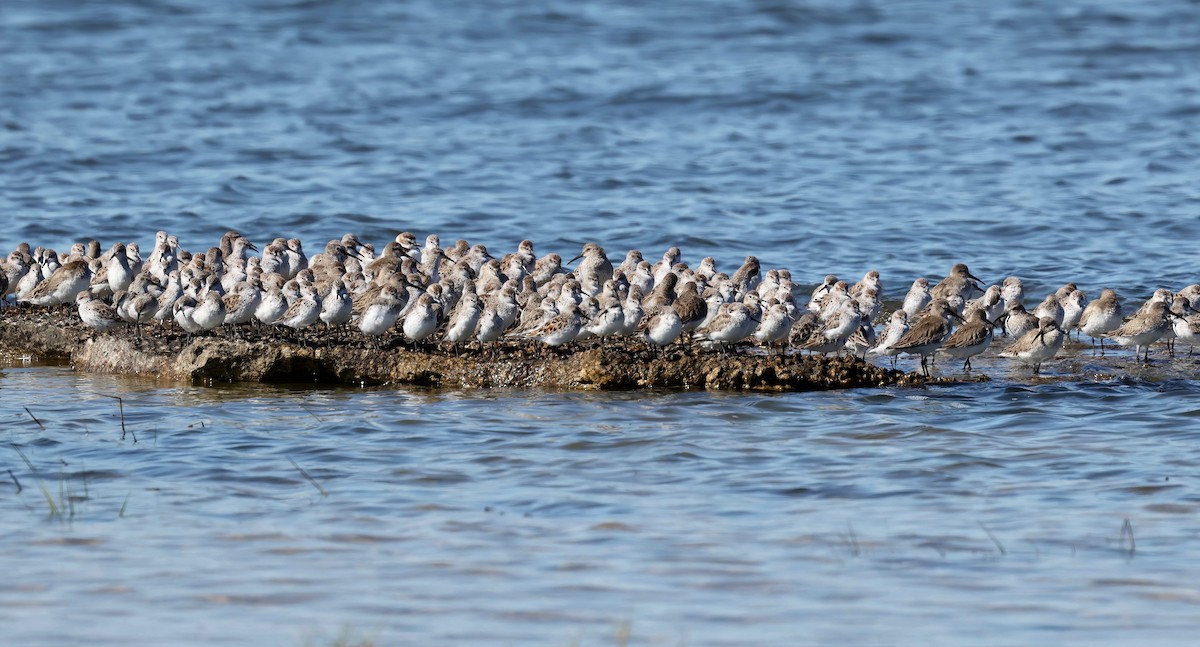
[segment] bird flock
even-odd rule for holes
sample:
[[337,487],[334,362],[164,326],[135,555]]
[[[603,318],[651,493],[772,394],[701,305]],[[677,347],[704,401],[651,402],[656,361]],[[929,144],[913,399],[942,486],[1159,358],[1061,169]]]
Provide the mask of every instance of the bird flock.
[[1115,291],[1105,288],[1094,301],[1073,284],[1067,284],[1027,311],[1022,280],[1016,276],[985,288],[964,264],[956,264],[941,281],[917,278],[879,331],[875,325],[885,306],[880,274],[872,269],[853,285],[830,274],[812,290],[795,283],[786,268],[763,271],[757,258],[750,255],[731,275],[718,270],[714,258],[704,258],[694,267],[683,261],[680,249],[672,246],[653,264],[634,249],[615,265],[598,243],[586,243],[578,255],[565,262],[560,254],[536,255],[531,240],[497,259],[482,245],[460,241],[444,249],[437,234],[427,236],[422,246],[415,235],[404,231],[379,249],[351,234],[327,242],[321,252],[308,257],[299,239],[276,238],[260,250],[248,239],[232,230],[204,252],[185,251],[176,237],[160,230],[144,259],[136,242],[114,244],[104,253],[99,242],[76,243],[66,254],[22,243],[1,263],[0,286],[4,302],[53,308],[74,306],[85,325],[102,332],[125,326],[176,325],[191,336],[221,329],[234,334],[248,326],[349,329],[377,341],[398,333],[414,345],[446,343],[458,349],[475,344],[481,349],[502,340],[535,340],[552,347],[590,339],[633,338],[660,349],[682,341],[726,352],[748,342],[775,353],[802,352],[888,358],[894,367],[898,355],[918,356],[925,374],[937,352],[964,361],[963,370],[1000,335],[1012,340],[1001,353],[1039,371],[1042,363],[1056,356],[1073,330],[1091,337],[1103,354],[1105,340],[1134,348],[1138,361],[1148,361],[1150,345],[1165,339],[1200,346],[1200,284],[1175,292],[1162,288],[1127,318]]

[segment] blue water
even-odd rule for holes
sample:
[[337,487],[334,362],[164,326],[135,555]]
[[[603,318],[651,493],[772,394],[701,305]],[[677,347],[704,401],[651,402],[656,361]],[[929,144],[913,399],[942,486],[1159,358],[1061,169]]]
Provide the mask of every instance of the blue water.
[[[10,585],[0,590],[0,630],[12,644],[332,644],[341,633],[380,644],[622,644],[827,644],[1183,644],[1193,639],[1197,604],[1196,367],[1188,358],[1164,376],[1073,368],[1089,359],[1052,364],[1044,381],[1001,362],[982,363],[992,382],[951,388],[799,394],[481,392],[198,387],[87,375],[9,358],[0,376],[0,432],[32,462],[5,448],[0,464],[22,483],[0,483],[0,556]],[[301,237],[310,251],[350,230],[379,245],[402,229],[511,250],[521,238],[565,255],[594,239],[616,256],[637,247],[650,258],[677,244],[690,264],[710,255],[731,270],[749,253],[807,283],[878,269],[893,299],[917,276],[939,277],[960,260],[989,283],[1012,273],[1024,277],[1031,302],[1070,280],[1090,293],[1112,286],[1131,299],[1194,282],[1200,106],[1200,5],[1193,2],[544,2],[15,1],[0,4],[0,250],[24,241],[62,249],[85,237],[150,243],[159,228],[202,250],[231,227],[262,243],[278,235]],[[115,399],[123,397],[127,435],[122,441]],[[39,482],[60,509],[53,518]]]

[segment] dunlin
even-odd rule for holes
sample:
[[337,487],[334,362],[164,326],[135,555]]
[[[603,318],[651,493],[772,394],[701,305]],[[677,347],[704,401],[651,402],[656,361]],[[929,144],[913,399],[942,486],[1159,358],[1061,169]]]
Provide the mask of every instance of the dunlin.
[[892,346],[893,350],[907,354],[920,356],[922,372],[929,376],[928,357],[941,347],[951,332],[951,319],[962,319],[944,299],[935,299],[931,304],[930,313],[919,319],[903,337]]
[[1039,325],[1037,329],[1028,331],[1000,355],[1006,357],[1012,357],[1025,364],[1033,367],[1034,374],[1040,374],[1041,364],[1054,357],[1063,346],[1066,338],[1065,334],[1053,317],[1046,316],[1039,319]]
[[993,323],[987,319],[986,312],[983,308],[976,307],[968,310],[964,324],[955,330],[940,348],[941,352],[964,360],[963,370],[968,372],[971,368],[971,358],[984,352],[992,342],[993,336]]
[[1122,325],[1122,309],[1116,291],[1106,288],[1101,291],[1099,298],[1089,303],[1082,312],[1078,325],[1079,329],[1085,334],[1092,338],[1093,349],[1098,339],[1101,355],[1104,351],[1103,345],[1105,336]]
[[1135,346],[1135,360],[1148,362],[1149,349],[1150,345],[1162,338],[1170,326],[1167,316],[1167,304],[1163,301],[1152,301],[1145,310],[1140,312],[1122,325],[1108,334],[1108,338],[1121,346]]

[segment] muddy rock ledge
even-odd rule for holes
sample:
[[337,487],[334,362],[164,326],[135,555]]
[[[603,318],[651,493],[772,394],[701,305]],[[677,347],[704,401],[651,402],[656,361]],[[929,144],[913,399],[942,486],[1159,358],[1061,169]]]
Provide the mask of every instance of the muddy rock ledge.
[[815,390],[923,383],[920,375],[881,368],[855,358],[789,355],[773,356],[744,352],[726,355],[677,344],[661,355],[636,341],[579,344],[555,349],[535,343],[509,342],[485,350],[465,349],[460,354],[447,347],[429,346],[414,350],[397,338],[373,343],[355,331],[301,332],[275,327],[190,337],[176,330],[144,327],[139,334],[130,327],[99,334],[83,325],[75,313],[7,307],[0,311],[0,349],[10,353],[68,360],[76,370],[146,376],[180,381],[255,382],[341,384],[407,384],[456,388],[527,387],[582,389],[619,389],[658,388],[787,391]]

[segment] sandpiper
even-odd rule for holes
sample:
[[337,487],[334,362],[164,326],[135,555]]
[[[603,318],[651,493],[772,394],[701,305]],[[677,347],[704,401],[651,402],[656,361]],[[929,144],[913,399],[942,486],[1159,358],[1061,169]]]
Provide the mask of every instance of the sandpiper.
[[1122,309],[1116,291],[1106,288],[1101,291],[1099,298],[1089,303],[1084,309],[1078,323],[1079,329],[1085,334],[1092,338],[1093,353],[1098,339],[1101,355],[1104,351],[1104,339],[1107,334],[1122,326]]
[[672,307],[679,316],[683,331],[692,331],[699,327],[707,318],[708,304],[699,294],[697,284],[693,281],[687,281],[682,287],[673,303]]
[[892,348],[909,330],[908,317],[904,309],[899,309],[892,313],[882,333],[878,336],[879,340],[875,347],[869,350],[868,353],[890,357],[894,369],[899,351]]
[[225,314],[224,326],[237,326],[248,323],[254,319],[255,313],[262,301],[261,281],[256,278],[238,284],[233,291],[229,292],[224,298]]
[[754,339],[770,351],[776,343],[787,339],[790,333],[793,321],[786,306],[774,298],[767,302],[766,312],[762,315],[760,323],[753,334]]
[[1007,349],[1000,356],[1012,357],[1032,367],[1034,374],[1039,374],[1042,363],[1054,357],[1064,344],[1066,335],[1053,317],[1045,316],[1039,319],[1039,327],[1035,330],[1028,331]]
[[1061,327],[1065,317],[1065,311],[1056,293],[1050,293],[1045,298],[1035,309],[1032,314],[1040,320],[1043,317],[1049,316]]
[[613,266],[607,257],[603,248],[596,244],[589,242],[583,246],[581,253],[569,261],[568,265],[576,260],[583,259],[575,271],[576,278],[586,286],[595,285],[597,290],[606,281],[613,277]]
[[334,280],[328,293],[322,300],[322,307],[318,318],[329,328],[339,327],[349,322],[353,313],[353,302],[343,279],[339,277]]
[[602,339],[621,334],[625,331],[625,320],[623,303],[617,301],[599,310],[595,316],[585,325],[585,329],[588,334]]
[[890,348],[908,354],[919,355],[921,359],[921,368],[925,375],[929,376],[928,357],[941,347],[951,332],[951,319],[961,319],[945,299],[935,299],[931,304],[930,313],[919,319],[903,337]]
[[112,306],[100,299],[94,298],[90,292],[85,290],[79,293],[76,298],[76,302],[80,318],[86,325],[100,332],[105,332],[120,326],[124,323]]
[[223,324],[226,312],[222,295],[213,289],[204,294],[202,301],[196,307],[192,313],[192,319],[198,327],[206,331],[215,329]]
[[677,311],[671,305],[666,305],[646,314],[642,317],[640,327],[646,341],[661,348],[673,343],[679,336],[683,328],[682,320]]
[[445,332],[444,339],[457,347],[459,344],[469,341],[474,335],[482,315],[482,304],[475,290],[472,288],[465,291],[450,316]]
[[389,284],[382,287],[372,302],[365,307],[359,320],[359,330],[369,336],[381,336],[395,324],[405,303],[398,287]]
[[963,371],[971,371],[971,358],[984,352],[992,342],[993,336],[993,323],[987,319],[986,312],[982,307],[975,307],[968,311],[963,324],[954,331],[941,347],[940,351],[957,358],[964,359]]
[[742,303],[724,303],[720,308],[715,318],[706,325],[696,329],[695,334],[696,339],[714,342],[725,352],[730,346],[747,338],[754,332],[760,322],[758,314]]
[[321,300],[314,287],[306,282],[300,285],[300,295],[274,323],[298,330],[306,328],[316,323],[319,319],[321,308]]
[[839,352],[844,349],[851,335],[860,328],[862,319],[861,312],[856,301],[847,299],[836,314],[827,319],[823,327],[817,330],[806,340],[799,344],[800,349],[818,353],[830,353]]
[[1019,338],[1029,331],[1038,329],[1038,318],[1027,311],[1021,303],[1012,303],[1008,308],[1002,317],[1005,334],[1015,339]]
[[563,310],[556,316],[547,321],[536,330],[529,333],[528,337],[536,339],[549,346],[560,346],[574,341],[578,336],[583,324],[577,305],[569,302]]
[[48,307],[68,303],[74,300],[79,293],[87,290],[93,273],[87,260],[74,260],[61,265],[56,271],[38,285],[23,299],[35,305]]
[[402,324],[402,329],[406,337],[415,342],[423,341],[433,333],[439,326],[437,308],[440,304],[430,293],[426,292],[419,295],[413,306],[404,317]]
[[982,281],[971,273],[966,264],[959,263],[952,266],[950,274],[931,289],[931,295],[933,299],[948,299],[953,295],[959,295],[965,300],[983,293],[983,289],[979,285]]
[[1145,310],[1140,312],[1122,325],[1108,334],[1108,338],[1121,346],[1135,346],[1135,360],[1148,362],[1149,349],[1150,345],[1162,338],[1170,326],[1167,316],[1167,304],[1163,301],[1152,301]]

